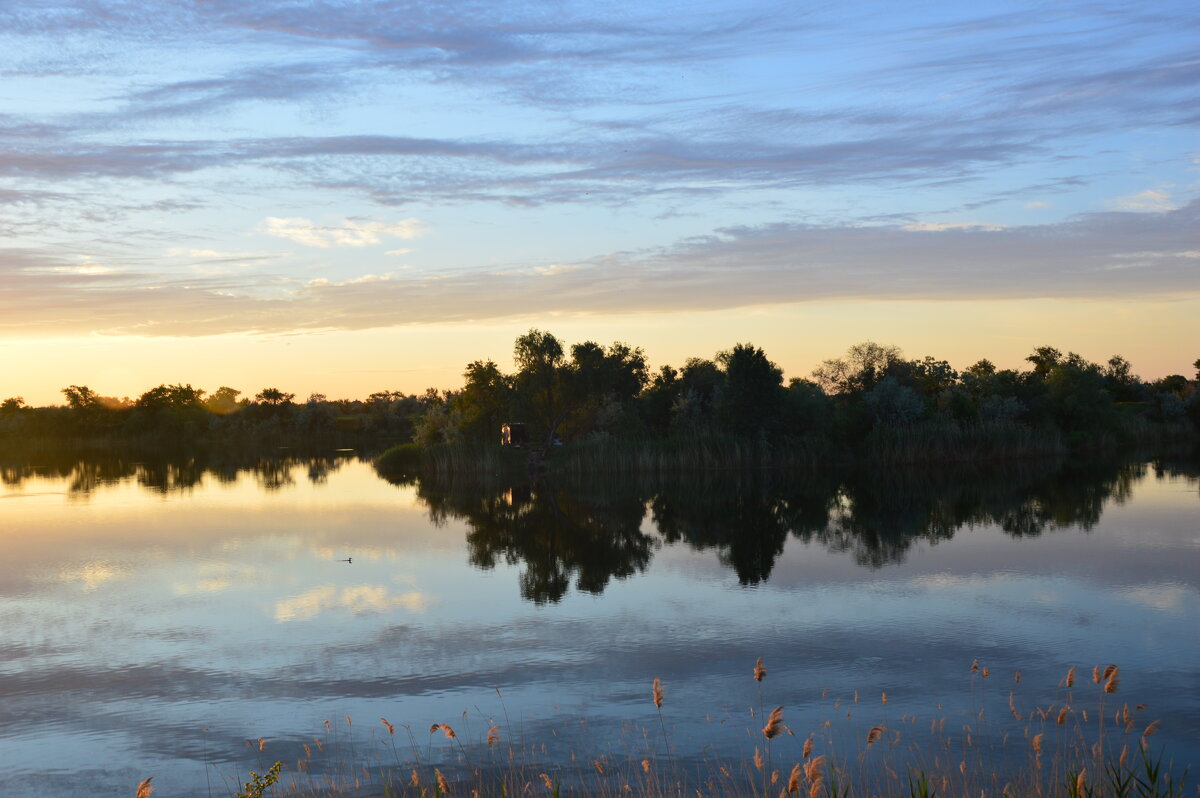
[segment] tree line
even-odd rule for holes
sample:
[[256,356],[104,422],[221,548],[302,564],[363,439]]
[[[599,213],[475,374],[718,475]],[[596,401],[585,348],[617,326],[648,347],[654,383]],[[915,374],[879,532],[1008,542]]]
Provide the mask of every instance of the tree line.
[[797,440],[819,440],[850,448],[888,431],[1009,425],[1054,434],[1070,445],[1099,440],[1118,440],[1150,431],[1192,436],[1200,426],[1200,358],[1193,377],[1175,374],[1151,382],[1137,377],[1130,362],[1117,354],[1102,364],[1045,345],[1034,350],[1020,369],[1001,369],[985,358],[960,371],[934,356],[908,360],[897,347],[867,342],[850,347],[844,355],[823,361],[807,377],[784,380],[782,369],[759,347],[742,342],[709,358],[691,357],[678,367],[665,365],[652,372],[643,349],[620,342],[605,346],[589,340],[569,346],[549,332],[533,329],[515,339],[512,372],[487,359],[467,364],[461,388],[413,394],[384,390],[361,400],[331,400],[319,393],[297,403],[295,395],[268,386],[251,397],[224,385],[210,394],[189,384],[160,385],[133,399],[101,396],[87,386],[72,385],[62,390],[66,405],[32,408],[17,396],[0,402],[0,436],[105,437],[171,436],[175,438],[354,437],[414,443],[425,449],[445,444],[498,445],[501,424],[524,422],[531,447],[549,450],[556,444],[587,441],[733,437],[778,446]]

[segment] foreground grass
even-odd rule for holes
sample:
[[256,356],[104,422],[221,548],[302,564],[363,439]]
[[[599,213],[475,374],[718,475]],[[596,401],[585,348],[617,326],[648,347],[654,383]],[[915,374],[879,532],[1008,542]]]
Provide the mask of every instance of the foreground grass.
[[[1053,699],[1041,706],[1024,697],[1020,672],[1002,677],[975,661],[970,668],[971,713],[951,724],[939,704],[924,716],[889,712],[887,693],[871,698],[822,696],[822,720],[811,730],[790,729],[785,705],[766,712],[769,684],[761,658],[746,674],[758,682],[759,707],[751,709],[744,756],[683,758],[673,749],[667,722],[674,715],[688,715],[691,708],[672,708],[660,679],[647,686],[647,706],[654,703],[655,719],[645,726],[627,725],[619,751],[601,753],[587,746],[586,730],[581,737],[585,752],[524,742],[521,728],[511,733],[499,689],[502,719],[480,715],[483,727],[470,735],[471,715],[419,730],[381,718],[366,741],[353,733],[353,721],[326,722],[325,735],[300,746],[304,754],[291,765],[271,760],[271,743],[246,741],[263,755],[259,772],[229,780],[226,789],[209,793],[250,798],[281,796],[317,798],[561,795],[612,796],[799,796],[806,798],[1182,798],[1200,793],[1187,791],[1187,771],[1179,772],[1151,742],[1160,724],[1119,697],[1121,673],[1115,664],[1083,673],[1070,666],[1057,686],[1035,690]],[[147,798],[148,780],[138,787],[137,798]]]

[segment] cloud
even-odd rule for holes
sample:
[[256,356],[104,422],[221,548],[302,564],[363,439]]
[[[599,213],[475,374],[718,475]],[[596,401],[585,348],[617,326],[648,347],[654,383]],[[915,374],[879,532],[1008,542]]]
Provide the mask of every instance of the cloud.
[[411,239],[424,234],[427,230],[427,225],[414,217],[391,223],[346,220],[335,226],[319,225],[308,219],[295,217],[289,218],[267,217],[259,227],[259,231],[272,236],[289,239],[306,246],[319,248],[340,247],[359,247],[380,243],[383,237]]
[[[133,270],[87,274],[57,269],[65,263],[52,255],[15,250],[0,253],[0,261],[7,263],[6,292],[0,296],[0,333],[196,335],[387,327],[408,324],[480,320],[530,315],[659,312],[720,309],[836,299],[929,300],[1196,296],[1200,291],[1200,275],[1194,255],[1200,248],[1200,199],[1172,212],[1093,212],[1056,224],[1013,226],[993,230],[972,226],[938,231],[906,229],[899,224],[874,226],[777,224],[725,228],[663,248],[611,253],[572,263],[503,271],[485,267],[433,274],[398,272],[334,281],[324,278],[303,282],[265,275],[167,277]],[[1140,268],[1112,268],[1132,262]]]
[[1159,212],[1173,210],[1179,207],[1172,199],[1170,192],[1164,189],[1149,189],[1141,192],[1116,199],[1113,204],[1116,209],[1127,211],[1136,211]]
[[374,585],[359,585],[338,589],[331,585],[325,585],[296,596],[276,602],[274,612],[275,622],[284,622],[309,620],[328,610],[341,609],[356,615],[385,612],[396,609],[404,609],[414,613],[424,613],[428,607],[428,598],[420,592],[410,591],[400,595],[392,595],[387,587]]
[[902,226],[904,230],[918,232],[941,232],[953,230],[998,231],[1005,229],[1005,226],[988,223],[976,222],[950,222],[946,223],[913,223]]
[[93,592],[106,583],[127,578],[130,574],[127,567],[110,562],[97,560],[84,563],[80,565],[63,568],[57,575],[58,581],[65,583],[72,583],[81,585],[84,592],[89,593]]
[[1044,201],[1032,201],[1025,203],[1024,208],[1028,210],[1040,209],[1044,208],[1049,207],[1049,203]]

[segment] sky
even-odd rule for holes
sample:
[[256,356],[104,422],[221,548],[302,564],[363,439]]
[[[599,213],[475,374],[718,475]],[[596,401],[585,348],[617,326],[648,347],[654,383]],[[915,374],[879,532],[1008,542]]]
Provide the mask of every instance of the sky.
[[621,340],[644,348],[654,367],[751,341],[795,378],[863,339],[897,345],[910,357],[934,355],[962,368],[984,356],[1010,368],[1046,343],[1099,361],[1123,353],[1144,378],[1191,372],[1200,339],[1200,7],[1193,2],[1100,3],[508,2],[52,2],[0,0],[0,397],[20,395],[33,404],[59,403],[65,385],[86,384],[103,395],[134,396],[162,382],[361,397],[375,391],[458,387],[466,363],[489,357],[510,369],[513,338],[534,326],[569,342]]

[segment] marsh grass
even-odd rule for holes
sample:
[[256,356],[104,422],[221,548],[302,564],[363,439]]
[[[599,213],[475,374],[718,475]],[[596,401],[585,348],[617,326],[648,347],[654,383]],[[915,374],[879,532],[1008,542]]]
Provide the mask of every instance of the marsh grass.
[[[352,722],[326,723],[326,735],[302,746],[303,754],[261,795],[324,798],[556,795],[615,796],[797,796],[812,798],[1184,798],[1200,791],[1187,792],[1187,771],[1179,772],[1152,743],[1160,722],[1122,696],[1117,666],[1095,667],[1092,678],[1076,679],[1076,666],[1065,667],[1058,685],[1030,685],[1019,672],[1003,675],[977,662],[964,669],[964,689],[971,694],[960,713],[947,713],[938,705],[897,715],[885,691],[874,701],[822,692],[820,698],[794,708],[808,728],[793,730],[786,723],[793,710],[781,705],[765,718],[751,706],[742,755],[716,752],[710,745],[691,757],[672,754],[669,719],[712,712],[712,708],[672,705],[659,678],[648,689],[643,721],[625,723],[613,749],[605,752],[586,720],[570,720],[539,733],[542,743],[527,743],[524,727],[511,728],[501,692],[499,713],[487,714],[476,708],[486,732],[464,738],[445,723],[434,723],[423,747],[407,725],[408,750],[395,746],[396,726],[384,718],[366,739],[351,736]],[[760,659],[753,671],[760,690],[770,691]],[[462,713],[462,729],[470,729],[471,713]],[[271,759],[270,743],[256,746]]]
[[685,437],[631,441],[613,439],[579,442],[555,451],[547,464],[554,474],[581,476],[594,473],[672,473],[763,468],[812,468],[837,457],[826,440],[804,438],[777,440],[711,434]]
[[1068,449],[1061,435],[1054,429],[1036,429],[1027,425],[1013,422],[996,422],[961,424],[953,422],[933,423],[929,422],[912,426],[879,429],[871,433],[866,441],[862,457],[869,462],[883,464],[915,464],[981,462],[1064,455]]

